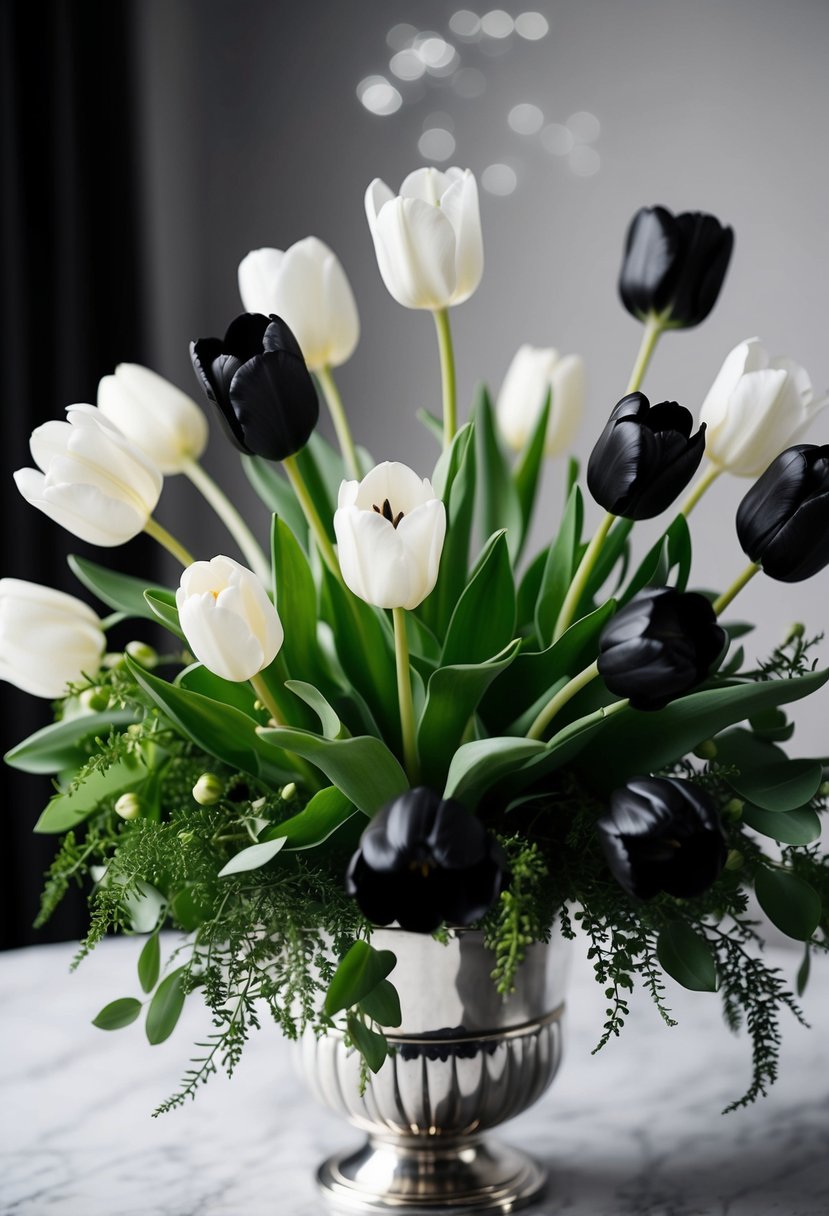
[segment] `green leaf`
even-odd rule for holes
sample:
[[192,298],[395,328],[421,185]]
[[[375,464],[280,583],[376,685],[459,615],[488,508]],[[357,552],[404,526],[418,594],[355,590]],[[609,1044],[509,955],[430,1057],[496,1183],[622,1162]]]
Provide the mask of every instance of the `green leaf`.
[[502,531],[491,537],[484,549],[474,572],[452,614],[444,644],[441,666],[483,663],[502,651],[514,638],[516,607],[515,591],[506,534]]
[[290,485],[282,473],[279,466],[258,456],[241,455],[242,466],[252,486],[260,498],[270,511],[284,520],[294,536],[298,537],[307,549],[308,528],[303,513]]
[[472,412],[475,434],[477,466],[480,474],[478,481],[480,504],[481,533],[486,537],[501,529],[506,530],[509,553],[514,561],[521,546],[523,530],[521,501],[508,464],[500,445],[495,425],[494,412],[486,386],[478,386]]
[[447,518],[446,533],[437,582],[433,591],[416,611],[418,615],[437,637],[443,638],[452,612],[466,585],[469,562],[470,539],[474,515],[476,479],[476,460],[472,425],[468,423],[457,432],[450,447],[438,460],[433,478],[433,487],[436,493],[445,503]]
[[325,739],[310,732],[288,727],[260,728],[260,738],[289,749],[318,767],[345,796],[367,815],[372,816],[389,801],[408,788],[407,778],[399,763],[384,743],[372,736],[361,736],[345,739]]
[[379,951],[363,940],[357,940],[351,947],[340,962],[332,979],[324,1002],[324,1013],[330,1018],[342,1010],[355,1006],[377,987],[393,970],[397,961],[393,952],[387,950]]
[[416,410],[416,416],[437,441],[439,445],[443,445],[443,425],[441,421],[427,410],[424,408]]
[[317,792],[309,801],[301,812],[286,821],[268,828],[262,835],[263,840],[283,839],[287,851],[298,851],[317,846],[325,841],[341,826],[357,813],[355,806],[336,786],[329,786]]
[[716,992],[718,985],[715,960],[708,942],[686,923],[682,921],[675,921],[668,924],[660,933],[657,944],[657,957],[662,968],[680,984],[691,991]]
[[741,821],[761,834],[784,844],[797,845],[808,845],[821,837],[821,823],[818,814],[808,806],[786,811],[771,811],[748,805],[743,808]]
[[545,752],[545,745],[537,741],[508,736],[477,740],[464,744],[458,749],[452,759],[446,783],[444,798],[453,797],[465,802],[470,806],[476,805],[479,795],[504,775]]
[[[66,559],[69,567],[83,585],[108,606],[129,616],[152,620],[156,617],[145,600],[145,593],[148,589],[147,580],[113,571],[81,557],[71,555]],[[150,586],[149,590],[159,593],[167,590],[161,587]]]
[[332,479],[330,467],[323,450],[321,436],[315,431],[307,445],[296,454],[295,460],[307,492],[312,500],[329,540],[335,542],[333,518],[340,478]]
[[300,680],[288,680],[284,683],[286,688],[297,696],[315,712],[319,719],[325,738],[334,739],[348,737],[349,733],[336,712],[320,691],[311,684]]
[[108,1031],[120,1029],[134,1022],[141,1012],[142,1002],[136,998],[120,998],[106,1005],[93,1020],[92,1024],[101,1029]]
[[355,1014],[349,1014],[347,1020],[347,1029],[355,1048],[359,1051],[371,1071],[377,1073],[385,1061],[388,1051],[387,1041],[383,1035],[370,1029]]
[[148,938],[141,951],[138,959],[137,968],[139,981],[143,991],[147,993],[151,992],[158,980],[160,968],[160,952],[159,939],[157,933],[152,933]]
[[158,619],[167,629],[180,639],[186,640],[180,625],[178,612],[174,593],[164,589],[146,590],[144,596],[154,618]]
[[557,620],[579,562],[583,514],[583,501],[580,489],[576,484],[570,494],[556,539],[549,549],[535,610],[535,623],[537,636],[542,644],[552,638]]
[[308,680],[313,684],[327,687],[330,677],[319,647],[317,635],[318,604],[316,587],[308,561],[296,537],[284,520],[274,515],[272,526],[271,547],[277,608],[285,627],[285,638],[280,653],[290,675]]
[[548,549],[542,549],[531,561],[520,580],[517,595],[517,630],[535,642],[535,607],[539,594],[548,556]]
[[552,402],[552,391],[548,390],[541,410],[534,426],[533,432],[523,450],[513,473],[521,514],[521,539],[516,556],[520,555],[526,541],[531,522],[544,460],[547,428]]
[[634,574],[620,599],[620,605],[624,605],[646,586],[667,585],[672,571],[676,568],[677,572],[672,585],[682,592],[686,588],[691,566],[691,542],[689,529],[685,517],[679,514],[649,551]]
[[5,756],[5,761],[9,766],[25,772],[37,774],[48,774],[77,769],[89,755],[91,743],[98,737],[107,737],[112,728],[128,725],[135,721],[135,711],[124,709],[112,709],[103,713],[81,714],[49,725],[37,731],[9,750]]
[[194,663],[181,671],[175,678],[175,685],[213,700],[234,707],[253,719],[259,724],[255,708],[256,695],[248,681],[236,682],[223,679],[199,663]]
[[186,968],[182,967],[169,974],[160,984],[149,1005],[146,1021],[146,1036],[151,1045],[156,1045],[166,1040],[175,1028],[183,1007],[185,996],[183,985],[183,979]]
[[281,837],[254,844],[242,850],[229,860],[219,872],[218,877],[225,877],[262,868],[281,850],[286,841],[285,835]]
[[619,582],[623,578],[629,551],[628,538],[634,526],[634,521],[620,516],[612,525],[587,580],[582,605],[585,600],[589,603],[595,599],[599,591],[610,576],[617,562],[622,561],[622,573],[618,576]]
[[808,882],[788,871],[776,869],[761,869],[755,877],[755,890],[760,906],[775,926],[786,935],[796,940],[809,941],[820,921],[822,909],[821,899],[818,893]]
[[87,776],[79,787],[71,793],[59,793],[52,797],[34,827],[34,832],[41,834],[63,833],[73,828],[90,816],[104,799],[113,799],[128,791],[133,790],[147,779],[148,771],[143,762],[137,757],[131,755],[109,766],[104,772],[96,771]]
[[388,980],[384,979],[369,993],[359,1003],[359,1009],[368,1017],[380,1025],[393,1028],[402,1025],[402,1015],[399,997],[394,985]]
[[782,761],[746,770],[739,775],[728,778],[729,783],[740,795],[760,808],[772,812],[790,811],[804,806],[815,794],[822,780],[822,766],[819,761],[804,759],[788,759]]

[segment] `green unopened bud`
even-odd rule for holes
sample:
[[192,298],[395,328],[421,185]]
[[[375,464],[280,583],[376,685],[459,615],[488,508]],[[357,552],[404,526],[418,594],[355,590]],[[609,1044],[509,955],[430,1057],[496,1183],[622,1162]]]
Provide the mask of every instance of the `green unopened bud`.
[[703,760],[711,760],[715,759],[718,753],[717,745],[713,739],[709,739],[700,743],[694,750],[694,755]]
[[129,737],[133,739],[138,739],[142,737],[143,733],[143,726],[139,723],[131,723],[128,727],[125,733]]
[[142,805],[138,796],[134,793],[125,793],[119,797],[115,803],[114,810],[123,819],[129,821],[136,819],[140,814],[142,809]]
[[157,663],[158,659],[158,655],[155,649],[148,644],[137,640],[128,642],[125,648],[125,652],[134,660],[142,666],[146,668],[153,668]]
[[281,798],[285,801],[290,801],[296,796],[296,785],[294,782],[290,782],[283,787],[281,791]]
[[224,784],[214,773],[206,772],[199,777],[192,790],[192,795],[195,801],[203,806],[213,806],[222,798],[224,791]]
[[821,783],[818,789],[818,794],[823,798],[829,797],[829,781],[825,781]]
[[177,835],[179,840],[182,844],[187,845],[193,841],[195,834],[191,829],[181,830]]
[[106,652],[101,661],[101,666],[106,669],[113,669],[122,666],[124,661],[124,654],[121,652]]
[[735,821],[740,819],[745,805],[744,800],[734,797],[723,808],[722,813],[725,818]]
[[85,689],[79,696],[79,702],[84,709],[93,712],[103,712],[109,707],[109,695],[105,689],[98,687]]
[[803,637],[805,633],[805,627],[803,623],[799,622],[795,622],[790,626],[785,639],[784,645],[790,644],[790,643]]
[[743,855],[738,849],[729,850],[725,864],[725,869],[731,871],[736,871],[742,868],[744,861]]

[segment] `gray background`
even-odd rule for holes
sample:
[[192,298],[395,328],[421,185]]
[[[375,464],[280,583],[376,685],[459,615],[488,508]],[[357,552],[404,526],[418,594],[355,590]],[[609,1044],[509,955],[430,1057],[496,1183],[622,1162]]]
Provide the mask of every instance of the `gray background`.
[[[804,364],[820,390],[828,385],[826,277],[829,264],[827,120],[829,7],[825,0],[624,0],[572,0],[511,6],[512,16],[530,7],[547,15],[550,33],[540,41],[457,42],[448,31],[455,5],[378,0],[285,4],[271,0],[146,0],[137,7],[150,324],[155,368],[195,393],[186,347],[191,337],[219,333],[239,309],[235,266],[251,247],[286,246],[311,233],[325,239],[342,259],[357,296],[364,331],[356,355],[337,375],[357,435],[378,459],[401,459],[428,474],[436,449],[414,416],[419,405],[439,411],[439,382],[431,318],[393,303],[379,279],[363,212],[363,190],[375,175],[395,186],[423,160],[416,146],[428,114],[449,113],[458,147],[451,161],[480,173],[492,162],[508,162],[517,172],[518,188],[506,198],[481,193],[487,269],[478,294],[452,313],[463,403],[479,378],[497,388],[513,352],[522,340],[581,353],[587,361],[590,399],[577,450],[585,458],[610,408],[623,392],[641,331],[617,301],[615,284],[623,236],[631,214],[643,203],[711,211],[736,228],[736,252],[721,301],[703,327],[664,339],[644,387],[652,399],[675,398],[696,411],[727,350],[754,333]],[[373,116],[357,100],[357,82],[374,73],[388,74],[387,31],[400,21],[431,29],[456,43],[461,65],[482,71],[487,87],[474,101],[457,97],[449,77],[400,87],[405,104],[391,117]],[[723,477],[694,515],[696,585],[724,586],[745,564],[733,531],[733,511],[749,483]],[[794,619],[805,619],[813,633],[825,627],[828,572],[796,588],[755,579],[736,612],[762,622],[751,649],[764,654]],[[598,172],[581,177],[535,137],[517,135],[506,122],[512,105],[538,104],[548,122],[564,123],[573,112],[589,111],[600,120]],[[226,547],[225,535],[207,521],[190,488],[172,481],[158,515],[201,551]],[[216,427],[206,461],[250,513],[259,507]],[[801,710],[800,750],[827,753],[824,695]],[[548,465],[536,539],[542,541],[559,518],[563,465]],[[829,431],[829,413],[807,436],[818,443]],[[637,528],[640,548],[656,529]]]

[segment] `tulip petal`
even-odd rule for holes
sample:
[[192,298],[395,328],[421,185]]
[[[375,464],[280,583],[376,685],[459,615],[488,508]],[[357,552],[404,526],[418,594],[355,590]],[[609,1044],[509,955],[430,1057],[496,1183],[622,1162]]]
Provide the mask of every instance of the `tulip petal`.
[[356,484],[358,488],[353,501],[362,510],[371,511],[375,505],[382,508],[383,501],[388,499],[395,515],[400,511],[406,516],[417,507],[435,498],[434,492],[428,479],[423,479],[409,467],[401,463],[386,461],[375,465],[360,483],[343,483],[347,485]]
[[798,394],[786,391],[788,374],[782,369],[767,368],[746,373],[740,379],[728,398],[727,407],[708,441],[710,459],[733,473],[743,476],[759,476],[807,421]]
[[283,351],[266,351],[249,360],[238,369],[231,383],[232,414],[247,450],[267,459],[280,461],[302,449],[312,434],[319,418],[319,404],[315,388],[303,360]]
[[441,210],[451,222],[456,237],[455,260],[455,287],[451,301],[452,305],[460,304],[469,298],[479,286],[483,274],[484,255],[477,186],[475,176],[467,170],[458,178],[453,181],[441,198]]
[[244,619],[233,611],[220,607],[210,592],[200,596],[189,596],[179,609],[180,624],[190,648],[198,660],[209,670],[222,678],[236,682],[247,680],[258,673],[265,664],[261,644]]
[[367,219],[373,237],[377,218],[383,206],[395,197],[394,193],[381,179],[375,178],[367,188],[364,201]]
[[276,292],[275,288],[284,256],[284,251],[271,248],[261,248],[249,252],[240,262],[237,273],[239,292],[243,307],[246,313],[268,315],[272,313],[281,313],[275,302]]
[[397,528],[397,540],[403,544],[408,555],[411,574],[409,598],[401,606],[408,609],[416,608],[431,592],[436,584],[446,531],[446,514],[443,502],[433,497],[429,502],[417,507],[403,518]]
[[399,192],[400,197],[419,199],[432,206],[442,206],[442,199],[451,183],[449,175],[432,166],[426,166],[410,172],[401,185]]
[[397,301],[407,307],[437,309],[446,307],[452,300],[456,285],[455,259],[456,255],[456,239],[452,224],[440,209],[415,198],[395,198],[382,207],[375,224],[374,236],[378,265],[386,287]]
[[384,608],[405,607],[413,597],[413,580],[417,578],[410,555],[391,523],[378,514],[353,507],[337,509],[334,521],[341,570],[347,586],[358,596],[374,606]]
[[103,377],[99,382],[97,400],[99,411],[158,466],[162,473],[178,473],[186,459],[199,459],[208,441],[208,423],[202,411],[190,397],[155,372],[138,364],[119,364],[113,375]]
[[129,504],[109,497],[93,486],[82,484],[49,484],[43,474],[33,469],[23,469],[15,472],[14,479],[22,496],[55,522],[89,543],[105,547],[112,547],[126,542],[142,531],[147,521],[146,515],[140,514]]

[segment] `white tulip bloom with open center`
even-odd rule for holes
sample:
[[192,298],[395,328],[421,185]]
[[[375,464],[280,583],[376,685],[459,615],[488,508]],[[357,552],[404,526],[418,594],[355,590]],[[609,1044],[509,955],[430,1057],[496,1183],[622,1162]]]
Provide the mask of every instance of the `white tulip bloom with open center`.
[[334,521],[340,565],[345,583],[359,598],[378,607],[414,609],[435,587],[446,530],[446,514],[443,502],[437,498],[428,479],[422,479],[409,467],[397,462],[385,462],[376,466],[360,481],[342,481]]

